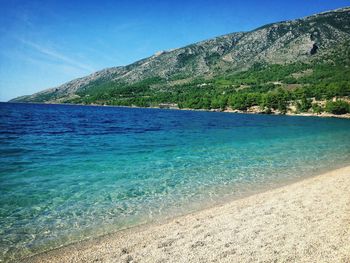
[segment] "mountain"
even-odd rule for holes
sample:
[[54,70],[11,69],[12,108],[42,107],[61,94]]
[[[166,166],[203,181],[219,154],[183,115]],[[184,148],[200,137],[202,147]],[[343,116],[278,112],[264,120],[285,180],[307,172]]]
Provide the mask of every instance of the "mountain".
[[[158,52],[152,56],[126,66],[108,68],[97,72],[85,77],[73,80],[58,87],[45,90],[32,95],[15,98],[12,102],[76,103],[81,104],[101,104],[118,105],[157,106],[161,104],[177,104],[181,107],[198,108],[213,108],[215,99],[226,101],[224,107],[232,106],[232,97],[239,93],[263,93],[272,92],[277,89],[292,91],[296,89],[304,89],[306,94],[308,89],[320,89],[320,85],[346,85],[350,83],[350,79],[344,75],[349,74],[350,58],[350,7],[339,9],[314,15],[300,19],[269,24],[248,32],[241,32],[228,34],[172,50]],[[335,95],[348,97],[347,88],[342,88],[341,93]],[[189,98],[202,102],[194,103],[188,102]],[[318,76],[322,74],[329,76]]]

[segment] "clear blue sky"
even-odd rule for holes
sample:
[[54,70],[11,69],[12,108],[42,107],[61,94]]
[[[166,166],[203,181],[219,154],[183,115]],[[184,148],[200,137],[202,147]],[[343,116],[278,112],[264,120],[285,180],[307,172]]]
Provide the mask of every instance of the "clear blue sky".
[[319,12],[346,6],[350,6],[350,1],[332,0],[295,0],[291,1],[231,0],[157,1],[117,0],[113,1],[43,0],[0,0],[0,101],[6,101],[17,96],[33,93],[49,87],[54,87],[72,79],[84,76],[95,71],[108,67],[128,64],[153,54],[157,51],[180,47],[195,42],[231,32],[250,30],[267,23],[298,18]]

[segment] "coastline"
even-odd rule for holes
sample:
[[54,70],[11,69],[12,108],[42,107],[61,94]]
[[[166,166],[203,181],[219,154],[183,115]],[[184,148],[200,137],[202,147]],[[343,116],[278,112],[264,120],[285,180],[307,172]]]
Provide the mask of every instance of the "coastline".
[[148,109],[155,109],[170,110],[189,111],[212,112],[232,113],[239,114],[265,115],[276,116],[285,116],[314,117],[329,118],[350,119],[350,113],[339,115],[324,112],[319,114],[313,113],[293,113],[289,112],[285,114],[275,113],[265,114],[265,113],[249,111],[244,111],[228,109],[223,110],[219,109],[202,109],[180,108],[165,108],[152,106],[152,107],[127,106],[108,105],[92,104],[86,105],[88,104],[80,104],[58,103],[38,103],[16,102],[0,102],[0,103],[27,104],[50,105],[68,105],[72,106],[103,107],[125,108]]
[[350,187],[350,165],[332,171],[247,197],[222,204],[196,212],[172,219],[160,224],[142,225],[93,239],[82,241],[23,259],[26,262],[204,262],[240,262],[263,261],[272,262],[276,260],[283,262],[287,261],[300,262],[348,262],[350,258],[350,197],[347,192]]

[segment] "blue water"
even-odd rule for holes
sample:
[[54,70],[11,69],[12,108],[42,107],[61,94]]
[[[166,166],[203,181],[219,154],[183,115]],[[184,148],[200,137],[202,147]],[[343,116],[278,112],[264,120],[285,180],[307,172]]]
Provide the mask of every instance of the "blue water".
[[86,238],[107,233],[138,224],[189,212],[231,198],[235,198],[341,166],[350,164],[350,120],[323,118],[254,115],[167,110],[52,105],[8,104],[1,103],[0,111],[0,261],[26,256]]

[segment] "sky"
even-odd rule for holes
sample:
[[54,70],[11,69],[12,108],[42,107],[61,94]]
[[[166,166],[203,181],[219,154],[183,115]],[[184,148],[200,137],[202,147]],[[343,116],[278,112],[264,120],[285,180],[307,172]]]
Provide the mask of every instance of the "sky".
[[112,1],[68,0],[0,0],[0,101],[7,101],[15,97],[34,93],[47,88],[55,87],[68,81],[108,67],[126,65],[143,58],[150,56],[160,50],[168,50],[224,34],[240,31],[248,31],[268,23],[298,18],[320,12],[347,6],[350,6],[350,1],[338,0],[295,0],[291,1],[233,0],[162,0],[116,0]]

